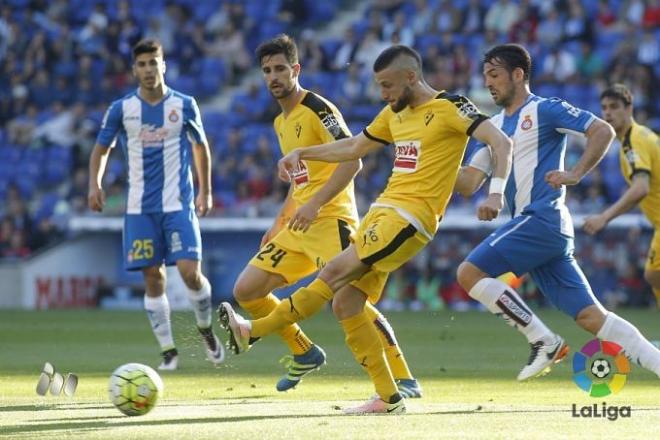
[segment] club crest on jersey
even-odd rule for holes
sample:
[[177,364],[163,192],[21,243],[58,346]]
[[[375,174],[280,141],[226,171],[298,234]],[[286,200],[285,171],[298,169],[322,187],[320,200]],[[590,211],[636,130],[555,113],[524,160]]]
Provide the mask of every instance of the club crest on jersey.
[[424,121],[426,126],[428,126],[431,121],[434,117],[434,114],[432,110],[429,110],[424,116]]
[[533,127],[533,122],[530,115],[525,115],[523,120],[520,126],[522,130],[528,130]]
[[294,182],[297,187],[301,187],[307,185],[309,181],[308,167],[304,161],[298,161],[298,167],[292,171],[290,173],[291,180]]
[[301,126],[300,122],[296,122],[295,129],[296,134],[297,138],[300,138],[301,133],[302,129],[302,124]]
[[416,140],[409,140],[407,141],[398,141],[395,145],[395,155],[393,171],[408,173],[416,172],[421,152],[421,142]]
[[169,115],[168,118],[170,122],[175,123],[179,120],[179,116],[175,109],[172,109],[172,110]]

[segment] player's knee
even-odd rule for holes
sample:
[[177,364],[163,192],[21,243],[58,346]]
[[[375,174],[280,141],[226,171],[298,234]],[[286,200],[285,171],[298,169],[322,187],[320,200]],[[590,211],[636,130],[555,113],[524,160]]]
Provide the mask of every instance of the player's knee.
[[655,289],[660,289],[660,271],[649,270],[647,269],[644,273],[644,277],[647,282]]
[[234,298],[238,301],[247,301],[252,299],[252,291],[253,291],[250,280],[249,280],[242,276],[239,276],[233,287],[233,294]]
[[470,262],[464,261],[459,266],[457,270],[457,280],[460,285],[464,289],[469,292],[476,283],[483,277],[483,273],[479,270]]
[[356,290],[348,290],[344,289],[336,294],[332,303],[333,312],[338,320],[344,320],[356,315],[363,311],[365,307],[366,297],[360,292]]
[[596,335],[602,326],[605,320],[606,316],[604,312],[600,310],[596,307],[587,307],[579,312],[575,320],[580,327],[593,334]]
[[201,272],[197,270],[184,270],[180,273],[184,282],[189,289],[194,290],[200,290],[202,287],[202,279]]
[[318,277],[324,281],[333,291],[336,291],[343,286],[338,284],[340,284],[347,275],[346,270],[339,265],[335,264],[331,261],[320,271]]

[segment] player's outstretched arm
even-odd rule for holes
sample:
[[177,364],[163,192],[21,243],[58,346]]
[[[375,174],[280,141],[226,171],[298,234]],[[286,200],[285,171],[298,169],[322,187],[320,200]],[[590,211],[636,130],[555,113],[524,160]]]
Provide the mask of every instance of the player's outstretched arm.
[[510,138],[489,120],[485,120],[472,132],[472,137],[485,144],[490,145],[494,158],[494,168],[489,190],[489,196],[478,208],[478,219],[488,221],[495,219],[499,214],[504,205],[504,192],[511,168],[513,143]]
[[630,186],[622,195],[619,199],[602,213],[600,214],[588,217],[585,221],[583,227],[586,232],[592,235],[597,233],[605,227],[610,221],[633,208],[644,199],[650,190],[650,176],[645,171],[634,175]]
[[371,151],[384,146],[383,143],[367,138],[362,132],[358,135],[317,146],[295,149],[278,161],[278,167],[279,177],[285,181],[289,181],[289,173],[297,167],[300,160],[312,160],[326,162],[344,162],[359,159],[363,157]]
[[587,140],[585,150],[580,159],[572,169],[564,171],[560,170],[556,170],[550,171],[545,175],[545,179],[553,188],[557,189],[564,185],[576,185],[593,167],[597,165],[605,154],[615,136],[615,132],[611,125],[599,118],[595,118],[585,133]]
[[473,154],[468,163],[459,170],[454,190],[465,197],[469,197],[481,188],[486,179],[492,172],[492,158],[489,146],[482,146],[477,152]]
[[105,202],[105,195],[102,186],[102,181],[109,155],[110,149],[97,143],[94,147],[89,162],[89,180],[88,205],[91,210],[101,212]]

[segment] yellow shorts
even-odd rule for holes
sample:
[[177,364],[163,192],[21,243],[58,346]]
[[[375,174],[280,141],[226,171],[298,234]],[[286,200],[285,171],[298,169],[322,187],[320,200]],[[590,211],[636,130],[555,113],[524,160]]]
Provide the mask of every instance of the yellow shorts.
[[[377,278],[386,280],[388,274],[394,271],[407,262],[423,248],[429,241],[427,237],[417,231],[415,227],[402,217],[392,208],[378,208],[371,208],[360,224],[354,244],[359,258],[363,263],[370,266],[371,270],[360,279],[350,283],[361,289],[367,279]],[[380,294],[376,297],[369,293],[369,300],[373,303],[379,300]]]
[[660,231],[656,230],[654,233],[648,255],[645,267],[646,270],[656,271],[660,271]]
[[[357,221],[348,222],[342,219],[332,218],[322,218],[315,221],[307,232],[293,231],[285,227],[260,249],[258,253],[248,263],[267,272],[281,275],[289,285],[295,283],[301,279],[318,271],[328,262],[351,244],[355,236]],[[355,285],[370,298],[378,298],[387,280],[387,273],[384,277],[373,273],[370,277],[366,275]]]

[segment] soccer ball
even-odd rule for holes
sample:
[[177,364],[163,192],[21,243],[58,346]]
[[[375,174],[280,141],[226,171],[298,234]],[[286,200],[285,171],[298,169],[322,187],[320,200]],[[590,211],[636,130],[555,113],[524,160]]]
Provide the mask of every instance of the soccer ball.
[[601,379],[606,377],[610,372],[610,365],[608,361],[604,359],[597,359],[592,363],[591,370],[594,376]]
[[119,367],[111,374],[109,385],[109,396],[110,400],[117,408],[121,412],[129,416],[137,416],[146,414],[154,407],[157,402],[158,398],[162,395],[164,386],[161,378],[151,367],[137,363],[129,363]]

